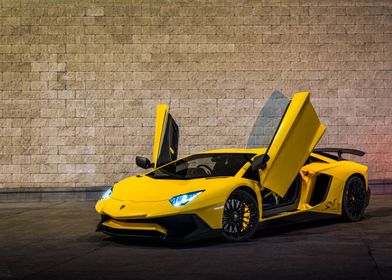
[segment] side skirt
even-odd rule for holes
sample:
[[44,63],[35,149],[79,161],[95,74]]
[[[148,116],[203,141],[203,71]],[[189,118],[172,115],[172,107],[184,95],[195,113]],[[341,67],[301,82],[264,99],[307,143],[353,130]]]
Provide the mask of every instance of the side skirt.
[[299,211],[296,213],[290,213],[289,215],[285,214],[278,216],[274,217],[270,217],[269,219],[262,221],[259,224],[258,229],[264,228],[266,226],[284,225],[288,224],[297,223],[308,222],[318,220],[328,219],[340,217],[340,215],[315,212],[305,211]]

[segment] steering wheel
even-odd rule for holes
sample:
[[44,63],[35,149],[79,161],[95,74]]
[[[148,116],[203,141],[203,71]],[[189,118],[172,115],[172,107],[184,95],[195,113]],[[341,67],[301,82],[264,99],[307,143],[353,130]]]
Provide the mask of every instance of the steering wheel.
[[206,171],[207,175],[211,175],[212,174],[212,170],[209,166],[204,164],[201,164],[197,166],[197,168],[201,168]]

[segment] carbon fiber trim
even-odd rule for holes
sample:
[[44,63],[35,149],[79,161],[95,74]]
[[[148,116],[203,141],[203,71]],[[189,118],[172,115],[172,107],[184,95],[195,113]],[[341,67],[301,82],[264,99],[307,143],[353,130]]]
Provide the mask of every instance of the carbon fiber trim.
[[139,238],[137,237],[146,238],[155,238],[164,239],[166,235],[158,231],[148,230],[130,230],[118,229],[102,225],[100,230],[104,233],[105,233],[112,236],[132,237]]
[[130,219],[118,220],[119,221],[133,223],[152,223],[160,225],[168,231],[166,236],[162,233],[156,231],[146,230],[131,230],[115,229],[102,225],[103,222],[109,219],[117,220],[106,215],[103,215],[100,222],[97,227],[97,231],[101,231],[113,236],[132,237],[150,238],[169,239],[198,239],[203,236],[216,236],[219,230],[213,230],[200,218],[194,214],[184,214],[165,217],[146,219]]

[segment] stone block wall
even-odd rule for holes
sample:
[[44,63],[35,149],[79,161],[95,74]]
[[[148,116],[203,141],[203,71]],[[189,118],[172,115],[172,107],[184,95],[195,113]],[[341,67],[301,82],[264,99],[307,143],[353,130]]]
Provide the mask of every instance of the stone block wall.
[[392,179],[392,1],[328,0],[207,1],[115,0],[0,0],[0,187],[65,187],[106,185],[140,171],[133,162],[136,155],[151,156],[155,104],[170,101],[173,115],[180,126],[180,155],[222,147],[245,147],[260,110],[275,90],[289,97],[297,91],[311,91],[313,102],[322,120],[329,128],[319,146],[351,147],[365,150],[368,155],[358,160],[369,165],[370,180]]

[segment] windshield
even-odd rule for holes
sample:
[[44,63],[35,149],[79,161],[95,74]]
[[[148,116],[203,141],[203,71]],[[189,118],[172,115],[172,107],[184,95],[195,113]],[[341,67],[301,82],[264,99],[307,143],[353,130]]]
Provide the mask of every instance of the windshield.
[[255,154],[229,153],[216,153],[212,154],[203,154],[193,155],[188,157],[171,163],[153,171],[147,174],[148,177],[159,179],[191,179],[222,176],[234,176],[245,163],[255,156]]

